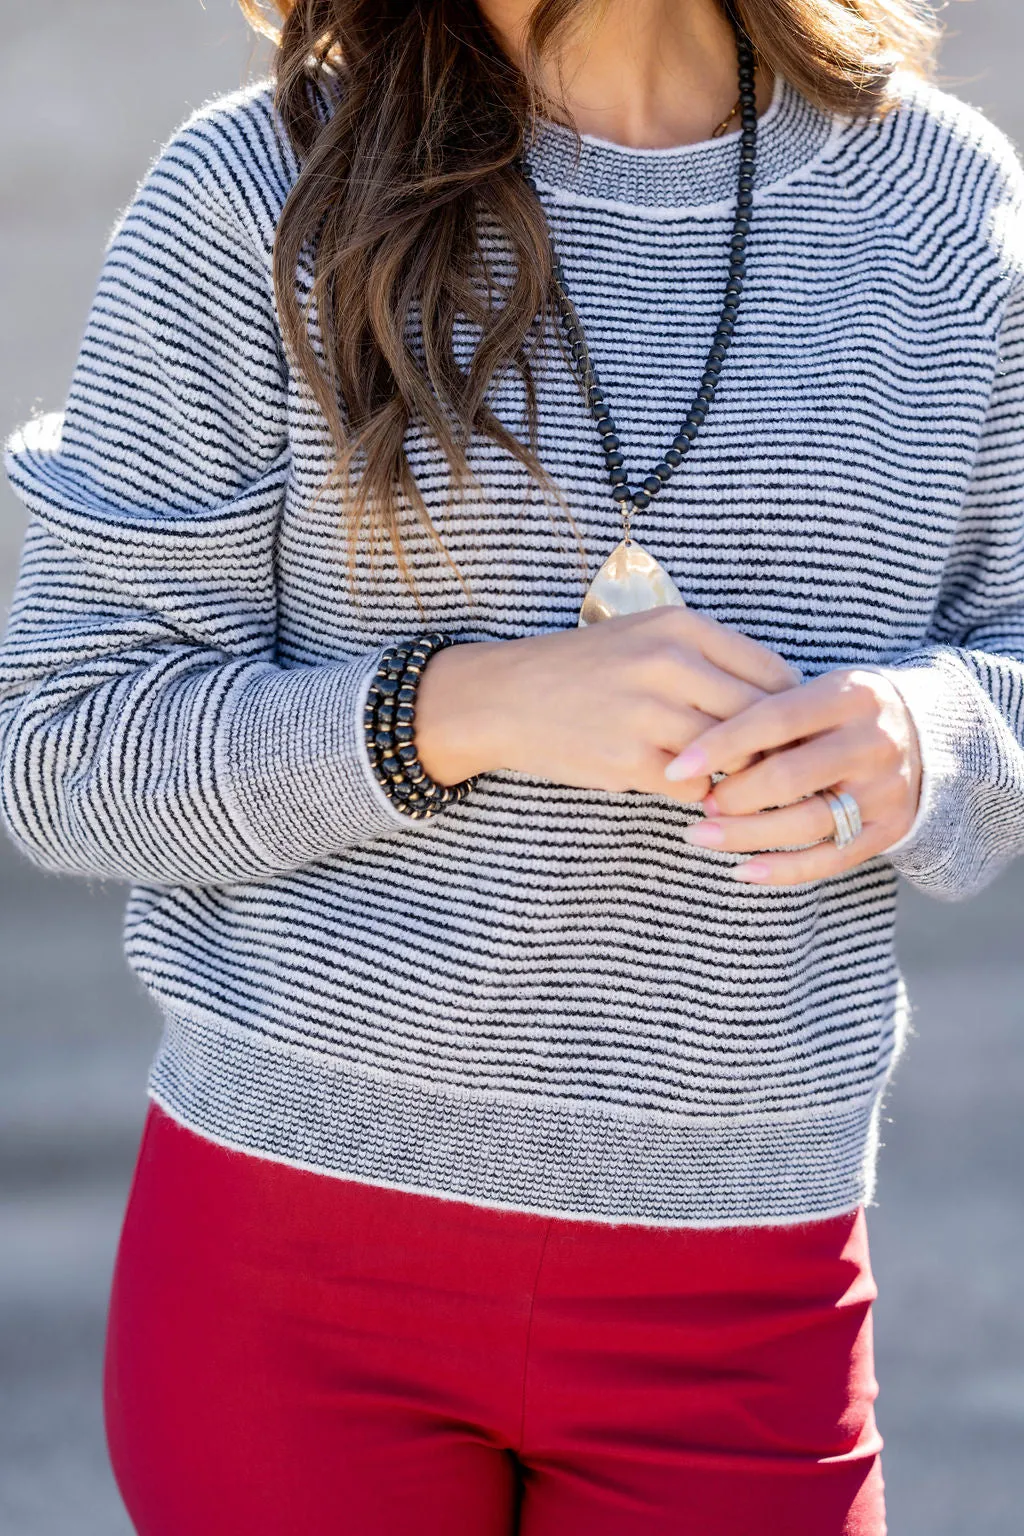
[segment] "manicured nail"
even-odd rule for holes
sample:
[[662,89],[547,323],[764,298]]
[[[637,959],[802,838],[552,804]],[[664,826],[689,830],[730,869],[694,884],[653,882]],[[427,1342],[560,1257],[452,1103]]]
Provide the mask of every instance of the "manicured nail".
[[765,883],[770,879],[771,869],[769,864],[763,861],[753,860],[734,867],[733,876],[738,881],[749,883]]
[[683,840],[689,844],[700,847],[721,847],[725,841],[725,833],[723,828],[714,822],[704,821],[692,825],[684,829],[682,833]]
[[692,778],[705,775],[709,769],[705,753],[699,747],[691,746],[686,749],[665,767],[665,778],[671,781],[682,781]]
[[705,817],[711,818],[717,817],[722,814],[720,808],[713,795],[709,794],[702,803],[702,807]]

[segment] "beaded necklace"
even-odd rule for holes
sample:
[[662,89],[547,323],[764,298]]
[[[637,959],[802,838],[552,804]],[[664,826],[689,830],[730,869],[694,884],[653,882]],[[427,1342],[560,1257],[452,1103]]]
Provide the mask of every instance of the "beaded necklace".
[[[549,229],[556,306],[565,332],[569,356],[598,432],[613,498],[621,516],[623,537],[590,584],[579,616],[580,627],[614,616],[668,604],[686,606],[672,578],[654,558],[632,539],[633,513],[645,511],[689,454],[714,400],[721,372],[735,329],[745,277],[747,240],[750,231],[757,144],[756,76],[753,44],[735,22],[738,60],[740,133],[738,191],[729,248],[728,276],[719,319],[697,391],[682,425],[663,457],[638,485],[631,485],[609,403],[592,360],[583,327],[567,289],[565,276]],[[537,186],[525,161],[521,173],[536,194]]]
[[[754,55],[752,45],[737,25],[741,130],[738,192],[724,302],[697,394],[670,448],[639,487],[631,487],[613,418],[589,353],[584,331],[568,292],[553,240],[551,246],[556,301],[574,368],[599,434],[612,493],[621,515],[624,537],[589,586],[578,623],[582,627],[609,617],[668,604],[685,605],[670,575],[631,538],[633,512],[645,510],[691,449],[713,401],[738,314],[745,273],[745,253],[750,224],[757,135]],[[452,642],[448,636],[429,633],[415,642],[386,649],[369,686],[364,714],[365,743],[375,776],[394,807],[414,819],[428,818],[468,795],[477,782],[475,776],[453,786],[441,785],[428,776],[420,763],[415,742],[414,712],[420,676],[433,654]],[[536,186],[525,162],[521,172],[536,194]]]

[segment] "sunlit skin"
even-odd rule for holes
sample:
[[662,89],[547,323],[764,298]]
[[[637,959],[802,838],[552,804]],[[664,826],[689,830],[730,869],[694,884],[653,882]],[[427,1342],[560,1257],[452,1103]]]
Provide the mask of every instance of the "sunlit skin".
[[[805,684],[768,648],[692,611],[669,608],[520,640],[455,646],[434,657],[422,678],[417,711],[417,740],[424,769],[443,783],[502,767],[563,784],[616,791],[637,790],[702,805],[706,818],[681,833],[693,845],[756,856],[735,866],[736,879],[766,885],[794,885],[835,875],[885,851],[911,828],[920,797],[921,763],[915,729],[901,696],[888,679],[865,668],[839,669]],[[549,87],[564,102],[580,130],[631,147],[659,148],[703,140],[725,118],[735,99],[735,48],[729,26],[714,0],[605,0],[589,26],[549,68]],[[847,850],[834,847],[832,815],[819,793],[828,787],[850,791],[861,808],[865,830]],[[528,0],[482,0],[481,6],[510,53],[515,54],[530,7]],[[759,81],[762,109],[771,93],[771,82]]]
[[[705,139],[727,116],[736,102],[736,55],[731,26],[716,0],[599,0],[580,8],[585,21],[569,39],[560,59],[545,61],[545,84],[553,99],[566,102],[578,131],[633,148],[668,148]],[[477,0],[508,54],[519,58],[532,0]],[[762,111],[771,101],[773,83],[770,74],[761,69],[758,80],[759,105]]]

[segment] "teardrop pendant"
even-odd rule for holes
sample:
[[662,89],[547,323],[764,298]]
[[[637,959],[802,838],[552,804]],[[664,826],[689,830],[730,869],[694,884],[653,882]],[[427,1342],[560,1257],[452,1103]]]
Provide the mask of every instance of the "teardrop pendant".
[[662,606],[686,606],[685,601],[673,580],[656,559],[636,543],[627,538],[619,543],[597,573],[587,590],[579,616],[578,627],[586,627],[609,618],[643,611]]

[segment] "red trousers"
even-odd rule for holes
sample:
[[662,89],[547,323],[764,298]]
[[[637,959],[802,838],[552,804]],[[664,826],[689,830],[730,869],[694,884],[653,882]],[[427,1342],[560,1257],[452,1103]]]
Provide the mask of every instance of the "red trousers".
[[624,1227],[495,1211],[307,1173],[218,1148],[153,1110],[147,1122],[116,1268],[109,1328],[106,1397],[109,1444],[122,1495],[141,1536],[588,1536],[880,1536],[885,1531],[870,1333],[871,1281],[863,1213],[797,1227],[707,1230]]

